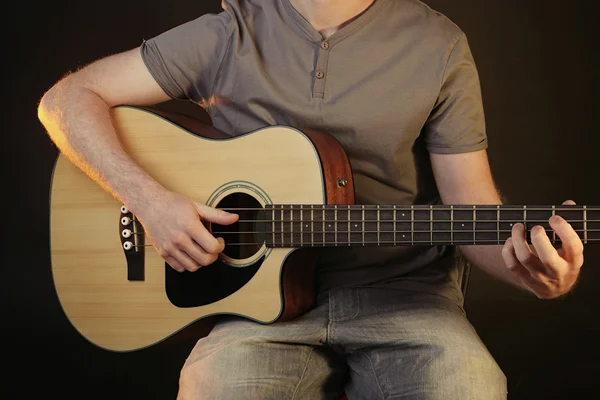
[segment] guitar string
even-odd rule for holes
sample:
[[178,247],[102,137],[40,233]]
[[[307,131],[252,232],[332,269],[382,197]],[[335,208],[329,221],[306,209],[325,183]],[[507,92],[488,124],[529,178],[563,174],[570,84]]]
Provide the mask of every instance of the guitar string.
[[[453,233],[458,234],[463,233],[467,234],[480,233],[505,233],[512,232],[512,230],[486,230],[460,229],[458,230],[412,230],[414,231],[406,230],[382,230],[376,231],[350,230],[334,230],[330,231],[326,230],[304,230],[295,232],[287,231],[237,231],[223,232],[217,231],[212,233],[219,235],[228,234],[262,234],[266,235],[279,234],[292,234],[296,235],[316,233],[336,234],[369,233],[438,233]],[[600,232],[600,229],[574,229],[575,232]],[[145,232],[131,232],[131,235],[145,235]]]
[[[375,211],[394,211],[394,206],[396,211],[410,210],[421,211],[430,211],[431,207],[427,205],[399,205],[395,206],[391,205],[370,205],[366,206],[356,205],[275,205],[275,207],[261,208],[262,207],[236,208],[215,208],[219,210],[230,211],[240,210],[238,211],[285,211],[318,210],[333,211],[337,208],[338,211]],[[534,211],[574,211],[600,211],[600,206],[590,206],[579,205],[570,207],[562,206],[558,206],[526,207],[527,212]],[[462,211],[468,211],[472,212],[474,206],[468,205],[433,205],[433,211]],[[497,211],[498,207],[495,205],[475,205],[475,211]],[[500,211],[522,211],[526,209],[522,206],[506,206],[500,205]],[[280,207],[290,207],[288,208],[278,208]]]
[[[390,223],[397,222],[434,223],[487,223],[523,223],[523,220],[515,219],[486,220],[468,219],[441,220],[437,219],[392,219],[388,220],[382,219],[338,219],[337,220],[325,219],[304,219],[300,220],[278,219],[239,220],[233,223],[248,223],[263,222],[267,223],[276,222],[294,223],[307,222],[316,222],[320,223],[324,222],[341,223],[366,222],[364,223],[375,222],[388,222]],[[600,222],[600,219],[584,219],[580,220],[576,219],[568,219],[567,222],[580,222],[595,223]],[[526,219],[525,223],[547,223],[549,219]]]
[[[339,242],[334,242],[328,241],[309,244],[305,243],[283,242],[284,243],[257,242],[235,243],[226,244],[226,246],[251,246],[264,245],[275,248],[280,247],[325,247],[323,246],[332,247],[346,246],[383,245],[387,244],[392,245],[402,244],[409,245],[447,245],[451,244],[456,245],[479,245],[484,244],[499,245],[504,243],[502,241],[494,240],[488,239],[490,240],[477,240],[476,244],[471,241],[463,240],[450,242],[446,241],[429,241],[431,240],[413,241],[409,240],[403,241],[383,241],[377,242],[373,241],[369,242],[357,241]],[[600,239],[590,238],[587,243],[600,243]],[[135,245],[132,247],[152,247],[151,243],[144,245]],[[559,240],[557,240],[552,243],[557,244],[563,243]]]

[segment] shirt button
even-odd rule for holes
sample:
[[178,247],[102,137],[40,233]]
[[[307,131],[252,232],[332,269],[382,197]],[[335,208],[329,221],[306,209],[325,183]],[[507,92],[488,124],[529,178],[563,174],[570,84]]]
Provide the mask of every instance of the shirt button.
[[325,42],[322,42],[320,46],[323,50],[327,50],[329,47],[329,43],[327,41],[323,41]]
[[324,72],[320,70],[316,71],[316,75],[315,73],[316,78],[321,79],[325,76]]

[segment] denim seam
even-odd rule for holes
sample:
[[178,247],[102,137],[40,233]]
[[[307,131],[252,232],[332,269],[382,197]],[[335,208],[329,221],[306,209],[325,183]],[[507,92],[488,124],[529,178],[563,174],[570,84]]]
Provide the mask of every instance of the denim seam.
[[383,391],[380,384],[372,361],[368,353],[363,353],[367,358],[372,369],[377,387],[378,388],[381,395],[381,398],[385,400],[385,395],[384,397]]
[[298,383],[292,394],[291,400],[295,400],[294,399],[296,395],[308,368],[308,365],[313,353],[314,349],[315,348],[311,348],[308,356],[303,370]]
[[330,309],[330,317],[331,321],[340,322],[346,321],[355,318],[359,315],[360,311],[360,298],[358,289],[354,288],[355,295],[356,299],[356,311],[354,315],[346,317],[338,318],[333,318],[331,314],[331,306]]

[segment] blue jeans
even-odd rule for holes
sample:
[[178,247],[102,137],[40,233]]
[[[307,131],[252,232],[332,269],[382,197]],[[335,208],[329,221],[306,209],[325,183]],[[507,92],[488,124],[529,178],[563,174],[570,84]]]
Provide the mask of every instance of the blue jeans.
[[361,399],[494,400],[507,399],[506,378],[468,321],[462,308],[444,297],[425,293],[386,289],[362,288],[343,288],[322,294],[318,299],[316,307],[306,314],[294,320],[270,325],[262,325],[235,317],[224,317],[207,337],[199,340],[187,359],[181,372],[179,400],[217,399],[236,400],[329,399],[338,400],[345,391],[350,400]]

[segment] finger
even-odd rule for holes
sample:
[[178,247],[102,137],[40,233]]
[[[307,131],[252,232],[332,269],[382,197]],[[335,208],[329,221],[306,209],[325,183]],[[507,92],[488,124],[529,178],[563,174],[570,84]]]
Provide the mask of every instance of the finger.
[[179,265],[184,267],[185,270],[192,272],[194,272],[202,266],[196,262],[187,254],[183,251],[178,249],[171,253],[171,257],[175,259]]
[[225,245],[223,239],[219,240],[212,235],[201,223],[194,230],[190,232],[192,238],[206,253],[213,254],[217,254],[221,253],[224,249]]
[[533,277],[529,271],[522,265],[520,263],[516,256],[511,237],[506,242],[502,250],[502,256],[505,263],[511,272],[513,272],[519,279],[523,283],[524,289],[528,289],[539,298],[548,298],[548,291],[549,287],[548,284]]
[[572,200],[567,200],[563,202],[562,205],[576,205],[576,203]]
[[185,268],[174,258],[170,256],[166,256],[168,257],[165,257],[165,261],[175,270],[180,273],[185,271]]
[[542,226],[535,226],[531,231],[531,238],[532,244],[539,259],[546,268],[546,272],[549,277],[553,279],[556,279],[566,273],[567,264],[560,256],[552,244],[545,230]]
[[549,221],[551,228],[554,230],[561,241],[561,247],[559,250],[559,255],[560,255],[571,264],[577,265],[579,267],[583,262],[583,251],[584,249],[582,241],[571,225],[566,220],[556,214],[555,216],[551,217]]
[[519,277],[526,285],[530,286],[536,283],[534,279],[526,268],[522,266],[517,257],[514,248],[513,241],[510,237],[505,243],[502,249],[501,254],[505,264],[508,269]]
[[210,254],[205,251],[202,247],[193,240],[190,240],[189,244],[186,245],[182,250],[199,265],[204,266],[211,264],[217,259],[217,254]]
[[520,223],[513,225],[512,234],[512,242],[516,256],[520,263],[522,265],[529,271],[531,275],[537,278],[541,278],[540,275],[545,273],[545,269],[531,249],[526,240],[526,234],[524,225]]
[[239,218],[239,214],[230,213],[223,210],[210,207],[201,204],[195,203],[198,213],[203,220],[204,220],[222,225],[229,225],[235,223]]

